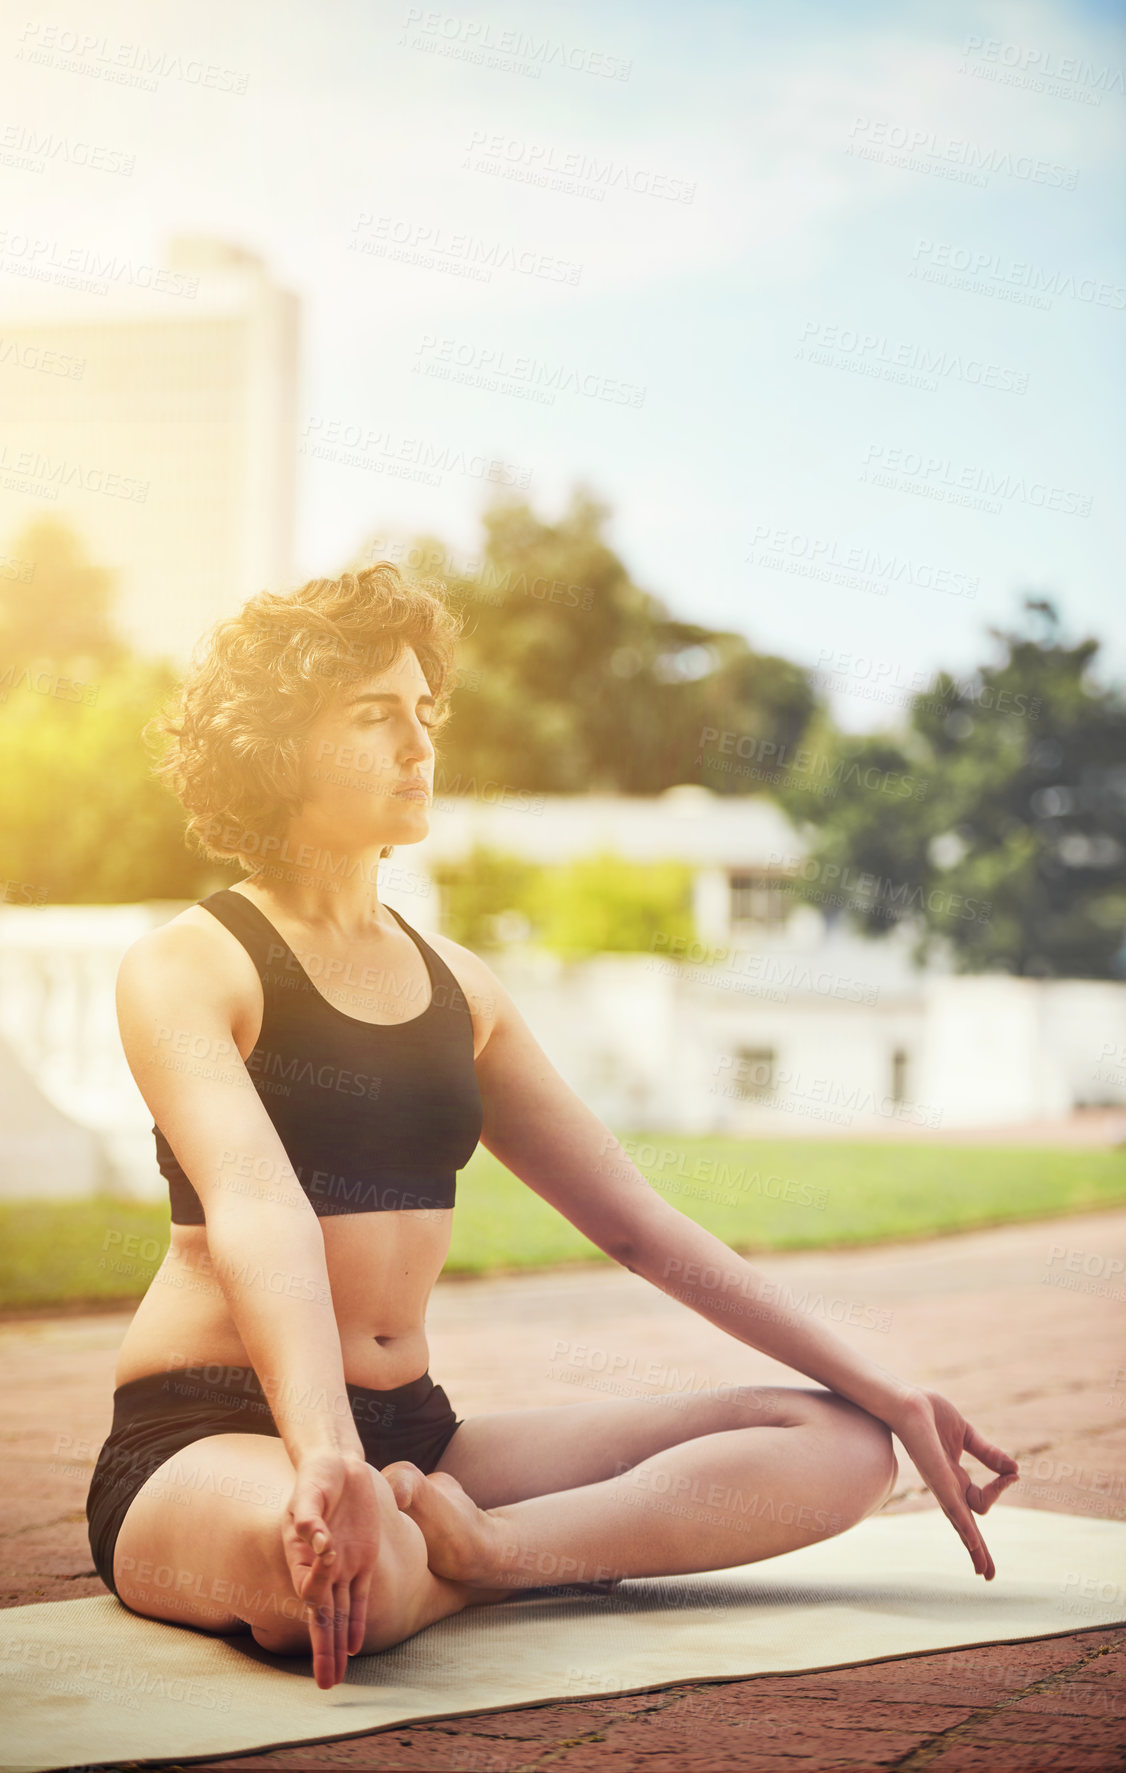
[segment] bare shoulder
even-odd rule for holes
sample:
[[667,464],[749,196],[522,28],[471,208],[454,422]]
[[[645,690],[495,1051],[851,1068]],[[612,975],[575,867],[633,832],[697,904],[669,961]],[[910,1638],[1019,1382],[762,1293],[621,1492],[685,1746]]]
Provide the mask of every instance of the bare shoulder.
[[205,1005],[237,1017],[253,1006],[254,996],[262,994],[256,968],[247,951],[217,919],[198,905],[189,906],[165,923],[144,932],[123,954],[117,977],[118,1010],[141,1012],[162,1001],[167,1006]]
[[425,939],[448,965],[467,1000],[474,1025],[475,1039],[475,1057],[479,1055],[511,1000],[507,992],[492,969],[479,955],[447,936],[427,933]]

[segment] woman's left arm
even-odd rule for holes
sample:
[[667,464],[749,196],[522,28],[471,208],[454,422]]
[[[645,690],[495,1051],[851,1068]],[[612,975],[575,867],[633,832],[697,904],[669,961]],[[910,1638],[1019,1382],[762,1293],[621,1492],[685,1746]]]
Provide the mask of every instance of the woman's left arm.
[[[486,977],[492,1012],[490,1033],[475,1063],[483,1107],[482,1143],[504,1164],[607,1254],[728,1333],[859,1405],[891,1427],[965,1544],[977,1572],[990,1581],[995,1567],[975,1522],[1018,1475],[1015,1460],[981,1436],[945,1397],[902,1380],[853,1349],[828,1326],[782,1298],[782,1289],[719,1239],[666,1202],[642,1176],[617,1139],[556,1072],[508,994],[480,959],[458,948]],[[968,1452],[998,1475],[983,1488],[976,1484],[960,1463]],[[862,1316],[874,1308],[852,1305]]]

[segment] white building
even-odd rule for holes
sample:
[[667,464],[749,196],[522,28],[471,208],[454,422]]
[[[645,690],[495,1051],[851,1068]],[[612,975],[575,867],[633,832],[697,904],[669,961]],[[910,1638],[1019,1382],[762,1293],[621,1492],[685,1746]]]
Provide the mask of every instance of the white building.
[[[576,963],[515,943],[488,957],[555,1065],[614,1132],[714,1133],[740,1137],[952,1132],[1060,1120],[1081,1106],[1126,1105],[1126,984],[964,976],[912,966],[907,931],[868,941],[795,901],[785,887],[802,854],[801,838],[769,800],[719,797],[694,786],[651,798],[516,796],[479,784],[476,798],[436,803],[430,837],[395,853],[381,868],[381,896],[424,934],[441,932],[441,903],[431,870],[466,855],[476,842],[547,863],[609,850],[635,860],[681,859],[692,864],[699,944],[675,955],[657,931],[651,954],[606,954]],[[48,1162],[53,1109],[93,1134],[116,1185],[148,1195],[164,1191],[153,1157],[149,1115],[126,1067],[114,1021],[113,982],[120,956],[138,934],[180,910],[181,905],[0,907],[0,1100],[44,1098],[16,1137],[0,1140],[0,1194],[19,1194],[39,1192],[92,1188],[99,1168],[88,1150],[68,1147]]]
[[262,588],[283,589],[291,578],[296,472],[298,297],[274,284],[260,258],[237,247],[206,239],[173,240],[165,268],[129,267],[129,278],[108,254],[103,282],[88,276],[80,292],[30,284],[17,298],[8,284],[0,324],[0,553],[20,566],[15,539],[32,519],[55,515],[77,531],[94,563],[118,573],[117,624],[139,651],[185,660],[202,631]]

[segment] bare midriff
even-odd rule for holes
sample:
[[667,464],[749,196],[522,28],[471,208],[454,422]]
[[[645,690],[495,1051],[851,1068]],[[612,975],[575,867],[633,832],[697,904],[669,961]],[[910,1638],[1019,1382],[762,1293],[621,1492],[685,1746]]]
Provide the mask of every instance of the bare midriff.
[[[373,1390],[391,1390],[425,1374],[429,1363],[425,1326],[426,1305],[449,1252],[453,1208],[372,1212],[319,1219],[347,1382]],[[115,1368],[115,1385],[187,1365],[248,1366],[252,1365],[209,1257],[206,1226],[172,1225],[170,1247],[126,1333]],[[253,1285],[253,1258],[248,1251],[248,1271]]]

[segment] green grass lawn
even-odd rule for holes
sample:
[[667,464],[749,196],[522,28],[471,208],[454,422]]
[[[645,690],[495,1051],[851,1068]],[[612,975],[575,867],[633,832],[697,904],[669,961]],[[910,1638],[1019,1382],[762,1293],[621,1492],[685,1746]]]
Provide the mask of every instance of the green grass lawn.
[[[663,1199],[743,1253],[868,1244],[1079,1212],[1126,1201],[1126,1151],[803,1141],[733,1141],[622,1134],[628,1152]],[[168,1206],[100,1197],[63,1203],[17,1202],[0,1205],[0,1309],[141,1297],[168,1244]],[[478,1273],[609,1259],[480,1147],[461,1177],[447,1272]],[[591,1176],[590,1189],[611,1185],[607,1173]]]

